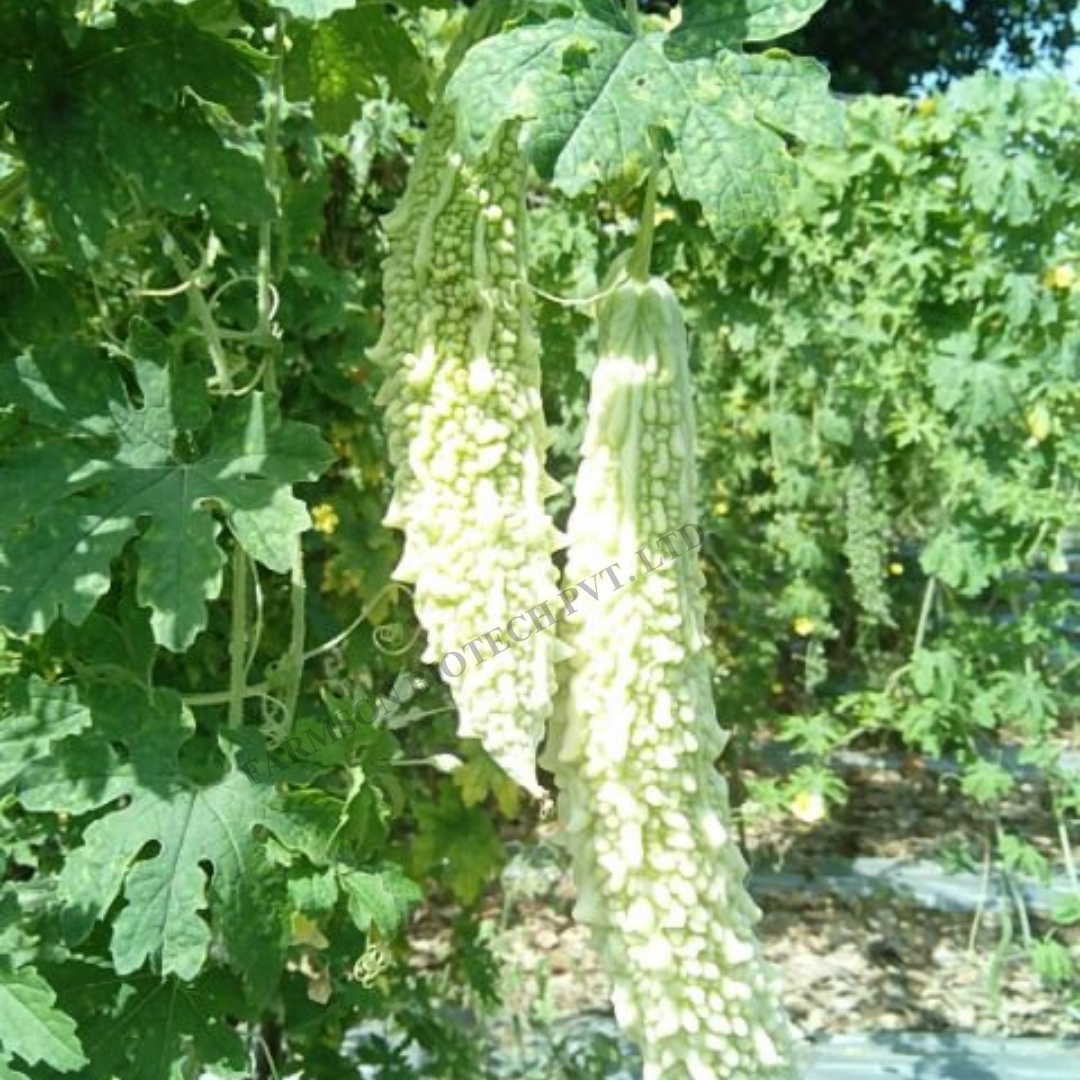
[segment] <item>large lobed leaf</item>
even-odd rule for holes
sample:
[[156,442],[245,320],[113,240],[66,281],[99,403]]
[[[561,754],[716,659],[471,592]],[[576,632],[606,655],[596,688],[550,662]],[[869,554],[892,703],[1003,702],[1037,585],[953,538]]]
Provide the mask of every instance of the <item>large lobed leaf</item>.
[[0,789],[18,778],[24,770],[35,762],[49,756],[55,744],[88,728],[91,724],[90,711],[78,700],[74,686],[50,684],[33,675],[26,683],[17,683],[8,693],[8,705],[11,711],[0,724]]
[[99,1080],[104,1076],[137,1076],[141,1080],[177,1080],[185,1075],[193,1057],[205,1066],[205,1073],[224,1080],[242,1080],[250,1075],[249,1060],[240,1034],[226,1018],[242,1016],[246,1006],[237,980],[221,968],[209,970],[192,983],[182,983],[174,978],[161,979],[147,972],[121,979],[107,962],[94,959],[41,965],[76,1022],[84,1050],[91,1064],[79,1073],[78,1080]]
[[[289,32],[292,43],[286,58],[286,90],[292,100],[310,100],[316,119],[325,131],[345,132],[360,114],[359,99],[378,96],[380,76],[387,80],[393,92],[420,115],[426,115],[430,106],[427,69],[415,45],[401,24],[377,6],[367,6],[354,10],[337,10],[323,15],[315,25],[298,25]],[[335,8],[352,7],[338,3]]]
[[[126,903],[113,920],[111,953],[118,975],[134,973],[149,959],[160,974],[190,981],[198,977],[207,960],[212,928],[203,913],[212,906],[214,922],[255,999],[264,1000],[280,975],[286,943],[284,882],[254,830],[285,817],[275,808],[276,794],[270,785],[253,785],[235,766],[214,782],[198,783],[187,777],[178,757],[195,724],[175,692],[125,686],[101,686],[90,696],[96,724],[93,733],[64,740],[50,757],[24,767],[13,788],[24,808],[37,812],[63,810],[77,815],[126,799],[128,804],[94,820],[84,831],[82,845],[70,853],[59,876],[58,891],[64,935],[73,943],[81,942],[122,893]],[[130,760],[122,761],[109,744],[126,734]]]
[[[0,1077],[7,1051],[34,1062],[34,1053],[57,1068],[76,1067],[73,1017],[94,1077],[129,1058],[138,1062],[140,1076],[172,1080],[192,1038],[205,1062],[220,1062],[220,1076],[243,1076],[239,1040],[222,1017],[262,1008],[276,987],[285,967],[291,913],[301,899],[289,896],[282,862],[324,867],[330,908],[340,895],[357,929],[392,934],[421,893],[392,862],[364,866],[338,861],[333,838],[342,827],[354,827],[347,802],[324,793],[299,791],[281,794],[270,784],[253,784],[238,765],[266,751],[257,733],[244,728],[219,741],[219,772],[195,780],[186,766],[195,723],[176,693],[127,684],[95,684],[78,697],[73,690],[33,680],[15,687],[16,714],[0,721],[0,756],[14,758],[0,779],[0,795],[10,792],[27,812],[93,816],[56,878],[56,907],[63,936],[81,955],[53,963],[42,973],[61,996],[70,1018],[54,1009],[47,986],[23,987],[34,975],[7,976],[0,960]],[[6,1040],[5,1020],[32,1007],[39,1013],[39,1032],[23,1018],[24,1038]],[[99,923],[109,923],[108,967],[93,959],[104,940],[90,931]],[[211,958],[215,951],[241,976],[245,993]],[[0,911],[0,929],[18,910]],[[4,979],[23,988],[7,992]]]
[[314,427],[280,419],[275,400],[259,392],[226,402],[211,418],[198,371],[181,365],[164,339],[146,323],[135,321],[128,344],[142,403],[133,402],[116,368],[104,365],[96,355],[71,350],[25,355],[0,369],[0,396],[27,411],[30,421],[51,432],[0,464],[0,483],[14,495],[0,507],[0,564],[6,583],[0,587],[0,623],[19,633],[41,633],[61,615],[77,625],[85,619],[111,584],[110,562],[137,533],[139,602],[151,609],[155,641],[177,652],[186,648],[206,625],[206,602],[220,593],[224,555],[217,542],[220,525],[212,510],[220,510],[244,550],[273,571],[288,571],[296,537],[310,526],[307,510],[291,492],[293,482],[316,479],[331,457]]
[[[774,216],[795,176],[789,142],[835,144],[842,139],[842,110],[828,93],[826,70],[815,62],[774,50],[751,56],[735,50],[742,38],[725,40],[703,57],[701,48],[685,49],[686,39],[658,31],[637,35],[623,19],[577,15],[519,27],[473,47],[447,86],[447,95],[458,103],[464,150],[471,155],[481,150],[501,122],[521,118],[524,145],[539,173],[571,197],[599,184],[639,180],[653,158],[653,138],[658,133],[680,195],[701,205],[707,223],[718,236],[730,236]],[[788,8],[800,8],[807,18],[814,5],[760,4],[742,32],[764,37],[770,27],[799,25]],[[733,33],[738,20],[718,15],[725,33]],[[707,35],[699,25],[690,41],[700,44]]]

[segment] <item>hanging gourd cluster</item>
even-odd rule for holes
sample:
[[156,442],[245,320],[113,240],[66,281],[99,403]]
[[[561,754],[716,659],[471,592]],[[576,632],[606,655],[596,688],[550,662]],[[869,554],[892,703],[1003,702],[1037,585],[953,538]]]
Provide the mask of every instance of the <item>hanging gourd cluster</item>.
[[[396,576],[413,585],[416,610],[427,635],[426,662],[456,655],[465,661],[448,670],[464,737],[475,737],[514,779],[537,794],[536,755],[556,779],[562,834],[572,854],[578,898],[574,916],[590,927],[612,983],[616,1020],[642,1048],[645,1080],[775,1079],[792,1074],[789,1033],[752,928],[760,915],[744,885],[746,865],[731,833],[727,788],[713,766],[727,739],[715,717],[704,629],[703,577],[685,529],[696,514],[695,435],[686,332],[678,300],[637,251],[613,266],[598,300],[599,357],[591,381],[587,430],[566,537],[557,533],[544,504],[557,487],[543,467],[550,440],[542,411],[538,343],[525,267],[525,161],[514,125],[506,125],[485,156],[467,164],[454,150],[454,112],[437,106],[399,204],[386,221],[385,328],[372,356],[389,372],[382,391],[395,491],[386,523],[405,532],[405,548]],[[568,552],[562,583],[551,556],[564,546]]]

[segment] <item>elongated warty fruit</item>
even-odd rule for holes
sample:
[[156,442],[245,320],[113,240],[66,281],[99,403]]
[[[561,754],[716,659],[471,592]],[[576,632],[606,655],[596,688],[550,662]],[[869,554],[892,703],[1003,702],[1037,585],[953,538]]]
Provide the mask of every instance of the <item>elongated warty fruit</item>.
[[760,913],[744,887],[746,865],[731,833],[727,787],[713,766],[727,739],[716,722],[704,629],[703,576],[692,547],[698,543],[693,409],[684,325],[678,301],[664,280],[640,282],[624,278],[600,304],[600,359],[592,376],[588,423],[568,535],[567,585],[617,564],[619,587],[583,604],[559,628],[574,653],[567,663],[545,762],[556,775],[565,840],[572,852],[578,897],[575,915],[590,926],[613,984],[613,1001],[619,1023],[642,1047],[645,1080],[774,1080],[791,1075],[789,1031],[753,930]]
[[442,661],[460,716],[459,734],[477,738],[510,776],[536,795],[535,755],[553,704],[555,651],[560,647],[552,630],[512,644],[504,633],[483,637],[557,592],[557,573],[550,557],[561,541],[544,507],[545,498],[559,488],[545,473],[545,455],[550,442],[542,411],[538,349],[530,292],[526,285],[524,244],[526,163],[512,127],[503,127],[488,154],[470,167],[453,152],[454,120],[449,107],[439,106],[414,164],[402,199],[386,221],[390,250],[384,267],[386,323],[372,357],[392,372],[381,389],[395,491],[385,522],[405,531],[404,554],[394,576],[414,585],[415,610],[428,635],[424,662]]

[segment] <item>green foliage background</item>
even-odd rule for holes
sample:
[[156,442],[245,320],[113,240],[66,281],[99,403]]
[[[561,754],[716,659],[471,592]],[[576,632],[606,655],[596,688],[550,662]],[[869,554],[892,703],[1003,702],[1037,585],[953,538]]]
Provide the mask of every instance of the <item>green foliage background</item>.
[[[409,1076],[401,1047],[411,1039],[431,1053],[430,1076],[478,1076],[477,1043],[440,1020],[437,1007],[491,1003],[495,986],[474,913],[505,859],[498,823],[536,818],[477,746],[458,742],[445,688],[412,699],[401,673],[419,670],[420,638],[406,596],[389,582],[401,540],[379,523],[389,496],[376,393],[383,375],[364,356],[380,329],[381,216],[394,205],[445,62],[459,60],[465,13],[450,3],[353,4],[347,0],[5,0],[0,15],[0,655],[0,1077],[224,1076],[269,1075],[268,1054],[287,1032],[289,1067],[323,1078],[355,1074],[338,1047],[356,1018],[395,1017],[404,1041],[382,1047],[384,1074]],[[557,43],[554,67],[520,69],[521,87],[580,92],[571,133],[550,113],[526,123],[526,145],[536,166],[531,275],[544,294],[585,298],[635,227],[641,176],[657,131],[673,179],[662,197],[656,268],[675,282],[693,323],[718,709],[745,744],[764,734],[789,740],[804,762],[785,782],[752,785],[747,811],[784,813],[801,791],[844,797],[828,755],[856,740],[954,756],[962,793],[983,808],[999,859],[1015,872],[1047,873],[1048,861],[994,817],[1014,782],[1000,761],[1007,742],[1047,773],[1066,839],[1080,811],[1080,788],[1057,760],[1077,715],[1075,545],[1080,407],[1080,115],[1076,91],[1057,79],[1013,83],[978,75],[934,99],[859,98],[840,111],[815,64],[740,47],[800,27],[818,3],[761,3],[749,29],[691,14],[673,38],[635,39],[618,4],[522,2],[474,11],[467,32],[508,34],[471,52],[453,84],[481,141],[486,104],[519,116],[521,99],[490,92],[522,34]],[[591,326],[585,307],[540,300],[546,399],[566,514],[591,369]],[[382,718],[255,787],[239,769],[362,698],[389,693]],[[457,904],[456,950],[444,971],[422,976],[408,965],[407,914],[423,894]],[[627,108],[617,132],[594,89],[627,65],[654,82]],[[663,102],[670,73],[695,73],[689,134]],[[1036,955],[1067,991],[1076,960],[1050,935]],[[768,182],[739,185],[756,168]]]

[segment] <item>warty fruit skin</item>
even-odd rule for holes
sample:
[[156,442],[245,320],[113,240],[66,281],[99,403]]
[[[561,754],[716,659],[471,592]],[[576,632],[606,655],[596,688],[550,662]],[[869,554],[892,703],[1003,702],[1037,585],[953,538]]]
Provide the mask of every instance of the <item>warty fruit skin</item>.
[[[747,867],[731,833],[727,787],[713,765],[728,738],[716,722],[704,627],[703,574],[690,547],[694,532],[656,547],[655,540],[697,520],[694,418],[685,328],[678,300],[663,279],[639,281],[624,277],[613,284],[599,307],[600,357],[592,376],[588,423],[568,531],[567,583],[577,581],[604,566],[620,561],[626,585],[599,604],[590,602],[559,626],[573,656],[566,662],[544,762],[556,776],[565,841],[572,853],[578,897],[574,916],[590,925],[613,986],[613,1002],[619,1023],[642,1048],[645,1080],[778,1080],[792,1076],[790,1034],[753,930],[760,913],[743,885]],[[647,545],[650,570],[634,555]]]
[[525,162],[514,126],[503,127],[486,156],[469,166],[454,151],[454,117],[449,106],[439,105],[413,166],[403,198],[385,222],[390,250],[384,267],[385,321],[380,340],[369,355],[390,372],[377,400],[384,406],[389,455],[394,468],[394,495],[384,522],[405,532],[404,552],[394,577],[414,586],[415,610],[428,635],[424,662],[437,662],[449,652],[463,654],[466,666],[451,657],[445,669],[460,717],[459,735],[477,738],[508,774],[533,794],[541,794],[535,771],[536,751],[552,708],[555,655],[560,646],[552,630],[499,650],[481,636],[557,592],[557,574],[550,557],[561,541],[543,505],[558,488],[544,470],[550,438],[542,411],[538,346],[531,293],[525,282]]

